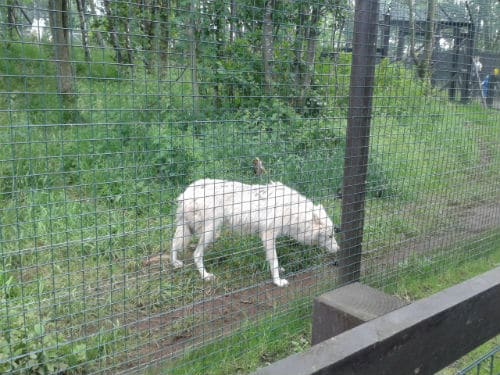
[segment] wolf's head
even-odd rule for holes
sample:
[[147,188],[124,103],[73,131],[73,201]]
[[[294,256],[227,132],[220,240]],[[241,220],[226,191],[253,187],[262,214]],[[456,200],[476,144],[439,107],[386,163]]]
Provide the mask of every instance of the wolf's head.
[[333,223],[329,217],[325,210],[321,204],[314,206],[313,215],[313,236],[315,244],[316,245],[325,249],[331,253],[335,253],[340,249],[335,239],[334,234],[334,227]]

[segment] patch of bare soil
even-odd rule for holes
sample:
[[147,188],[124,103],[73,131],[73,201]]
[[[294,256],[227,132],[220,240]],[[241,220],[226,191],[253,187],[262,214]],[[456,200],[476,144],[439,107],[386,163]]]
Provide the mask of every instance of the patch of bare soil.
[[[167,360],[173,360],[191,349],[203,346],[215,340],[227,336],[242,325],[247,320],[256,320],[279,307],[299,298],[317,294],[318,288],[326,283],[334,284],[336,269],[332,264],[323,267],[298,273],[287,277],[290,283],[289,287],[281,288],[274,285],[270,281],[231,292],[212,296],[201,301],[153,316],[144,316],[141,320],[131,321],[127,324],[128,333],[132,336],[147,336],[146,344],[137,352],[133,354],[135,366],[124,369],[123,373],[134,372],[152,363],[161,363]],[[142,362],[137,364],[137,358]]]
[[500,227],[500,202],[490,202],[479,204],[475,206],[459,207],[461,208],[454,207],[443,210],[443,214],[450,218],[450,223],[447,227],[432,231],[422,236],[410,238],[398,244],[397,249],[372,255],[368,260],[363,263],[363,268],[372,270],[376,269],[380,272],[391,269],[406,260],[413,255],[426,253],[441,249],[451,248],[455,246],[460,246],[461,243],[467,243],[475,237]]

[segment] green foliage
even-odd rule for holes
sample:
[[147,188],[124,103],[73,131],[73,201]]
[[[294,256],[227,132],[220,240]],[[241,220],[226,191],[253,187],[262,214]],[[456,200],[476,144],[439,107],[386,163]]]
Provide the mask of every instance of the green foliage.
[[152,146],[153,150],[158,150],[158,152],[154,152],[155,156],[153,164],[156,171],[157,176],[162,183],[168,182],[175,186],[185,186],[192,182],[194,169],[203,162],[199,143],[192,131],[188,130],[184,131],[180,130],[176,127],[172,128],[161,126],[157,136],[152,142]]
[[51,323],[43,323],[33,314],[16,315],[10,314],[9,318],[0,318],[0,326],[2,334],[0,336],[0,372],[4,373],[37,374],[43,375],[54,374],[60,374],[66,372],[71,368],[71,373],[77,373],[85,368],[81,366],[88,358],[86,353],[85,344],[62,342],[60,333],[47,331],[55,326]]
[[[425,80],[415,79],[413,70],[405,68],[401,63],[392,63],[387,59],[383,59],[376,67],[375,80],[374,101],[373,106],[375,114],[383,114],[387,116],[391,116],[402,122],[411,121],[414,113],[430,104],[428,97],[433,90]],[[412,98],[411,103],[408,103],[408,98]]]
[[201,79],[206,82],[217,82],[221,89],[220,96],[226,103],[223,107],[230,108],[239,108],[243,107],[250,108],[258,105],[262,82],[262,75],[258,72],[262,72],[262,62],[258,55],[255,54],[255,48],[248,39],[238,39],[233,43],[225,45],[223,53],[224,59],[220,60],[214,60],[211,66],[202,70]]
[[[318,59],[315,68],[315,82],[312,93],[317,97],[316,102],[320,104],[320,112],[316,115],[323,117],[345,118],[347,114],[349,95],[349,86],[351,71],[351,66],[352,54],[346,53],[329,52],[326,50],[323,52],[327,57]],[[330,54],[334,56],[333,59],[329,57]]]

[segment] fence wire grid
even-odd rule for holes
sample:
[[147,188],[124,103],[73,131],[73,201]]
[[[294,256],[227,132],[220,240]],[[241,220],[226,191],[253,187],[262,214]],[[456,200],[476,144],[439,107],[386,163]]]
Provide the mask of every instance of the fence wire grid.
[[496,375],[500,374],[500,365],[499,367],[498,362],[500,355],[500,346],[497,346],[483,356],[472,363],[468,366],[458,372],[457,371],[457,375],[480,375],[485,374],[492,375]]
[[[261,355],[261,365],[306,346],[312,297],[341,285],[350,277],[381,288],[397,283],[399,277],[411,271],[437,271],[443,265],[485,255],[500,247],[500,75],[500,5],[497,0],[445,1],[368,1],[369,7],[355,11],[354,1],[202,0],[75,0],[0,0],[0,374],[156,373],[183,374],[243,373],[252,370],[244,355],[268,341],[275,344],[273,356]],[[362,138],[360,170],[350,172],[360,184],[347,184],[343,172],[350,164],[351,133],[360,117],[369,127]],[[354,22],[369,11],[374,28]],[[376,42],[371,44],[358,37],[363,33]],[[172,242],[180,253],[171,260]],[[365,66],[368,76],[353,75]],[[358,201],[346,205],[355,190]],[[355,95],[364,91],[361,108]],[[350,222],[346,209],[358,217]],[[288,342],[297,332],[303,339]]]

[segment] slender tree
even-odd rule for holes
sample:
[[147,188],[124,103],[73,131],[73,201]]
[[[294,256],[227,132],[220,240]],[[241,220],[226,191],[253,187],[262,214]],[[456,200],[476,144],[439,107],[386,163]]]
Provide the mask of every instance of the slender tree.
[[19,23],[16,14],[16,9],[19,10],[24,19],[25,19],[30,26],[33,22],[28,15],[24,9],[19,4],[17,0],[7,0],[7,24],[9,32],[10,40],[13,36],[13,31],[15,30],[18,36],[21,37],[21,33],[18,27]]
[[230,27],[229,42],[233,44],[236,38],[236,0],[231,0],[230,3]]
[[159,7],[158,11],[159,15],[159,35],[158,33],[159,40],[160,56],[162,60],[167,61],[169,50],[170,36],[170,32],[171,24],[170,26],[171,8],[171,4],[170,0],[159,0]]
[[[130,14],[127,14],[123,19],[125,31],[124,33],[125,41],[125,45],[127,53],[127,63],[133,65],[134,63],[134,52],[132,44],[131,35],[132,34],[131,25],[132,18],[131,18]],[[130,13],[130,11],[127,12]]]
[[195,12],[197,7],[196,8],[195,0],[190,0],[188,26],[187,30],[188,32],[189,54],[190,62],[191,77],[192,99],[192,109],[195,116],[197,116],[199,112],[199,95],[198,73],[197,58],[198,40],[198,36],[196,20],[196,16]]
[[[105,47],[103,38],[101,33],[98,27],[91,27],[92,31],[92,32],[95,36],[98,44],[100,48],[104,48]],[[92,16],[95,19],[97,19],[97,13],[94,0],[90,0],[89,3]],[[96,21],[97,25],[98,26],[98,21],[97,23]]]
[[73,75],[73,71],[70,59],[69,24],[68,5],[68,0],[49,0],[49,21],[53,39],[55,63],[57,67],[57,74],[58,92],[62,97],[64,102],[72,102],[74,98]]
[[431,75],[431,62],[433,45],[435,21],[436,0],[427,0],[427,11],[425,27],[425,31],[423,47],[423,51],[421,55],[417,56],[415,45],[415,0],[408,0],[409,9],[410,37],[410,55],[412,58],[417,69],[418,76],[422,79],[430,81]]
[[430,81],[431,75],[431,62],[433,46],[434,34],[435,22],[436,0],[427,0],[427,11],[425,32],[424,41],[424,48],[422,60],[419,68],[420,68],[419,76],[422,78]]
[[273,23],[273,15],[275,8],[275,0],[266,0],[265,4],[262,27],[262,53],[264,80],[264,91],[267,96],[272,95],[273,72],[274,50]]
[[[222,62],[224,57],[225,41],[225,13],[224,0],[216,0],[213,5],[214,6],[213,19],[213,25],[215,37],[216,51],[217,62]],[[221,91],[219,74],[217,74],[218,67],[218,63],[212,64],[215,73],[214,98],[214,102],[216,109],[220,109],[222,104],[222,100],[220,95]]]
[[317,43],[319,33],[318,30],[318,24],[320,20],[320,4],[314,4],[311,9],[308,26],[307,28],[306,39],[307,43],[305,61],[305,71],[302,77],[301,88],[301,94],[299,103],[299,107],[302,113],[304,111],[305,103],[312,81],[314,69]]
[[20,35],[19,31],[17,28],[17,23],[14,4],[14,0],[7,0],[7,22],[9,33],[10,38],[12,41],[13,37],[13,31],[15,30],[19,37]]
[[108,29],[111,39],[112,44],[115,51],[116,62],[120,64],[122,63],[123,59],[122,57],[120,44],[116,27],[115,17],[113,14],[111,7],[110,0],[103,0],[103,3],[107,19]]
[[295,92],[296,96],[294,103],[296,110],[303,113],[304,112],[306,100],[310,89],[313,78],[314,69],[317,45],[319,33],[318,27],[324,7],[317,3],[309,4],[301,1],[298,5],[297,23],[295,28],[294,59]]
[[79,18],[81,34],[82,34],[82,43],[84,51],[86,61],[89,62],[91,61],[91,57],[90,52],[88,40],[88,29],[86,16],[85,11],[86,3],[85,5],[85,0],[76,0],[77,9]]
[[294,105],[296,109],[300,109],[301,105],[302,91],[302,77],[305,67],[302,56],[304,47],[303,47],[305,32],[305,27],[304,27],[306,15],[305,14],[305,2],[299,2],[298,5],[296,23],[295,30],[294,53],[294,57],[293,68],[295,83],[295,94]]

